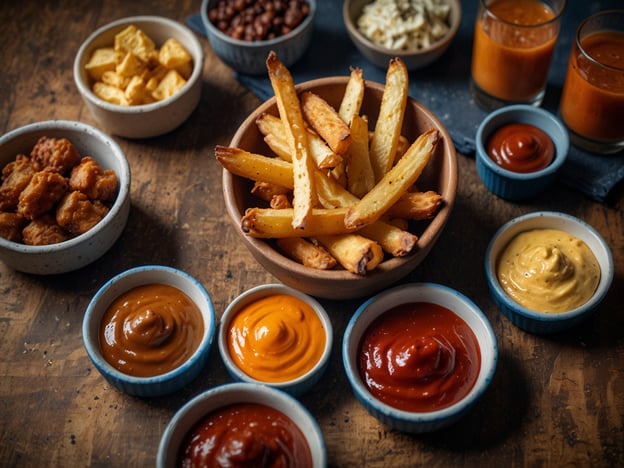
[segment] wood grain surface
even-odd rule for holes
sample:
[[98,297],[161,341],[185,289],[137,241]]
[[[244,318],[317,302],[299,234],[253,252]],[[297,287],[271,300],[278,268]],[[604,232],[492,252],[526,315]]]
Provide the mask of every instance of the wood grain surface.
[[[347,322],[360,301],[323,301],[334,323],[335,343],[331,364],[322,381],[301,400],[319,422],[326,440],[330,467],[481,466],[624,466],[624,198],[620,189],[607,204],[595,203],[569,188],[557,184],[535,201],[511,204],[493,196],[480,184],[473,159],[459,154],[459,188],[452,217],[430,256],[404,281],[434,281],[458,289],[476,302],[490,319],[499,341],[500,358],[496,375],[484,397],[464,419],[448,429],[425,435],[410,435],[388,430],[357,403],[346,381],[340,354],[341,337]],[[53,276],[35,276],[12,271],[0,262],[0,466],[60,466],[153,466],[160,436],[175,411],[198,392],[229,380],[214,345],[209,365],[198,379],[175,395],[154,399],[133,398],[111,388],[93,367],[82,345],[81,320],[90,298],[108,278],[132,266],[155,263],[181,268],[201,281],[211,294],[219,316],[234,296],[255,285],[276,281],[257,264],[238,239],[225,210],[221,189],[221,168],[212,155],[216,144],[228,144],[238,125],[260,102],[236,81],[230,69],[219,61],[205,38],[200,38],[206,54],[201,103],[187,122],[169,135],[143,140],[116,139],[128,156],[132,171],[132,206],[127,227],[119,240],[104,257],[77,272]],[[520,214],[545,209],[570,213],[592,224],[609,243],[615,260],[615,279],[609,294],[592,319],[569,332],[547,337],[530,335],[519,330],[500,314],[489,297],[484,272],[484,252],[491,237],[501,224]],[[200,0],[179,0],[134,2],[118,0],[84,2],[24,0],[0,3],[0,131],[5,132],[33,121],[66,119],[95,124],[75,88],[72,72],[73,58],[82,41],[97,27],[121,17],[153,13],[183,22],[188,14],[199,12]]]

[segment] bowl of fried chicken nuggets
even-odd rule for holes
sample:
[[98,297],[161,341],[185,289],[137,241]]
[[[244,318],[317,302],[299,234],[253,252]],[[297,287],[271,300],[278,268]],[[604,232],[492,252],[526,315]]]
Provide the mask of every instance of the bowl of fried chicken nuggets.
[[269,55],[265,64],[276,95],[262,104],[242,123],[228,146],[216,146],[215,157],[223,166],[223,188],[226,207],[237,233],[256,260],[270,273],[285,284],[311,295],[329,299],[350,299],[370,295],[408,275],[423,261],[441,234],[453,208],[457,185],[457,166],[456,153],[448,132],[432,112],[408,95],[408,72],[401,59],[389,61],[385,84],[366,81],[361,69],[353,68],[350,74],[295,84],[288,70],[273,53]]
[[76,270],[93,262],[103,255],[118,239],[126,225],[130,207],[130,169],[123,151],[112,138],[90,125],[72,121],[54,120],[34,123],[12,130],[0,137],[0,166],[2,171],[0,189],[0,260],[14,270],[41,275],[58,274]]

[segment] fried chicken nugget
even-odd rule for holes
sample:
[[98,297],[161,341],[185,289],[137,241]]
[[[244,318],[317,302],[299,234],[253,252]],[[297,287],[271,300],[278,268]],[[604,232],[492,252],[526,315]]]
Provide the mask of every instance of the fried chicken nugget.
[[115,197],[117,192],[118,182],[117,176],[113,170],[103,170],[93,158],[87,156],[82,158],[79,164],[72,169],[69,181],[70,190],[79,191],[87,195],[89,199],[105,202],[112,201]]
[[20,193],[26,188],[34,174],[42,169],[38,163],[31,160],[28,156],[21,154],[16,156],[16,159],[6,164],[2,170],[2,183],[0,186],[0,211],[16,211]]
[[68,240],[71,236],[58,225],[54,217],[50,214],[46,214],[32,221],[22,230],[23,243],[27,245],[49,245],[59,243]]
[[12,242],[22,242],[22,230],[27,222],[25,218],[16,213],[6,212],[0,212],[0,236]]
[[103,203],[98,200],[93,202],[83,193],[79,191],[72,191],[63,197],[56,211],[56,221],[60,226],[74,235],[78,235],[87,231],[97,224],[108,212],[109,210]]
[[52,137],[42,136],[37,142],[33,148],[30,155],[33,160],[41,164],[42,168],[50,168],[63,175],[79,163],[81,159],[81,157],[74,145],[68,139],[64,138],[57,139]]
[[69,185],[67,179],[58,173],[48,168],[34,174],[27,186],[20,194],[17,208],[17,212],[21,215],[30,220],[34,220],[52,209],[68,190]]

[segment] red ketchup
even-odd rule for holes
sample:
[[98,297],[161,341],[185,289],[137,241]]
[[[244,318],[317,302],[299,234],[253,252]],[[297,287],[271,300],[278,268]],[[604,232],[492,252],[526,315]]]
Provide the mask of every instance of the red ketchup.
[[404,411],[429,412],[446,408],[461,400],[471,390],[478,376],[481,359],[480,349],[474,334],[465,321],[447,308],[432,303],[418,302],[398,306],[381,315],[369,327],[363,336],[360,347],[359,369],[366,386],[373,395],[388,405]]
[[538,171],[548,166],[554,158],[555,150],[551,139],[544,131],[530,124],[518,123],[513,123],[501,127],[492,134],[487,142],[486,150],[490,158],[500,166],[513,172],[526,173]]
[[235,403],[213,411],[203,418],[187,435],[182,443],[178,465],[185,468],[211,466],[248,467],[272,467],[277,468],[298,467],[305,468],[312,467],[311,451],[303,434],[290,418],[278,410],[262,404],[252,403]]

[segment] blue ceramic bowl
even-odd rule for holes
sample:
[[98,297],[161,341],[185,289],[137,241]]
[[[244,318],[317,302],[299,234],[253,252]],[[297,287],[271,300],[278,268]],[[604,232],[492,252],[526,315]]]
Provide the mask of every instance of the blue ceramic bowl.
[[176,466],[183,441],[188,432],[202,419],[213,411],[232,404],[241,403],[251,403],[262,404],[273,408],[281,412],[292,420],[304,434],[311,452],[313,464],[313,468],[323,468],[327,466],[327,457],[326,446],[323,434],[317,422],[303,404],[287,393],[259,384],[238,382],[218,386],[204,392],[195,397],[178,410],[167,426],[161,438],[158,450],[156,464],[157,468],[166,468]]
[[236,71],[246,74],[258,75],[267,73],[266,60],[270,51],[274,51],[282,63],[288,67],[297,62],[309,47],[312,36],[316,13],[316,0],[307,0],[310,7],[310,13],[296,28],[289,33],[274,39],[259,41],[248,41],[235,39],[221,32],[208,18],[208,13],[220,0],[203,0],[200,13],[203,25],[212,48],[222,61]]
[[[410,283],[389,289],[369,299],[360,306],[350,320],[345,331],[342,346],[342,356],[347,378],[356,397],[368,412],[390,428],[405,432],[416,433],[431,432],[453,424],[470,410],[487,389],[494,375],[498,358],[498,349],[497,340],[490,323],[484,314],[472,301],[462,294],[448,287],[432,283]],[[358,366],[359,352],[361,338],[373,321],[395,306],[414,302],[426,302],[440,305],[452,311],[466,322],[475,334],[480,348],[481,358],[481,365],[477,379],[472,389],[462,400],[446,408],[429,412],[414,412],[399,410],[382,402],[371,393],[363,382]]]
[[[143,397],[155,397],[175,392],[193,381],[205,367],[216,330],[216,315],[210,295],[198,281],[186,273],[170,267],[155,265],[132,268],[112,278],[99,289],[90,302],[85,313],[82,326],[83,342],[88,355],[96,368],[112,386],[128,394]],[[150,377],[135,377],[119,371],[106,361],[101,352],[99,336],[100,323],[106,310],[117,297],[129,290],[142,285],[157,283],[173,286],[185,293],[198,307],[202,315],[204,324],[204,334],[197,349],[190,358],[177,368],[164,374]]]
[[[333,343],[333,330],[331,322],[324,308],[315,299],[308,295],[292,288],[281,284],[269,284],[255,287],[244,292],[231,302],[222,315],[218,335],[218,346],[221,357],[230,376],[237,381],[253,383],[260,383],[286,392],[294,396],[300,396],[312,388],[322,377],[328,366]],[[256,379],[250,376],[238,367],[232,358],[228,349],[227,340],[231,322],[238,312],[246,306],[265,297],[277,294],[285,294],[299,299],[310,305],[320,319],[326,332],[326,337],[321,358],[314,367],[305,374],[295,379],[281,382],[269,382]]]
[[[513,219],[501,227],[492,238],[486,251],[485,262],[485,270],[488,284],[492,298],[502,313],[516,326],[530,333],[541,334],[557,333],[567,329],[588,318],[602,301],[608,292],[614,276],[614,266],[611,252],[607,243],[593,227],[579,219],[563,213],[542,211],[527,214]],[[504,290],[497,279],[496,266],[497,261],[502,251],[516,234],[533,229],[556,229],[564,231],[582,240],[591,250],[597,259],[601,272],[601,277],[597,289],[590,300],[581,306],[564,313],[545,313],[532,310],[522,306],[513,300]]]
[[[479,177],[489,191],[502,198],[512,201],[528,200],[537,196],[553,183],[567,157],[569,146],[569,137],[566,129],[559,119],[549,112],[541,108],[528,105],[511,105],[497,110],[487,115],[477,129],[475,142],[476,146],[476,166]],[[544,131],[551,139],[555,146],[555,156],[550,165],[543,169],[529,173],[519,173],[502,168],[489,157],[486,150],[487,141],[494,131],[503,126],[512,123],[521,123],[533,125]]]

